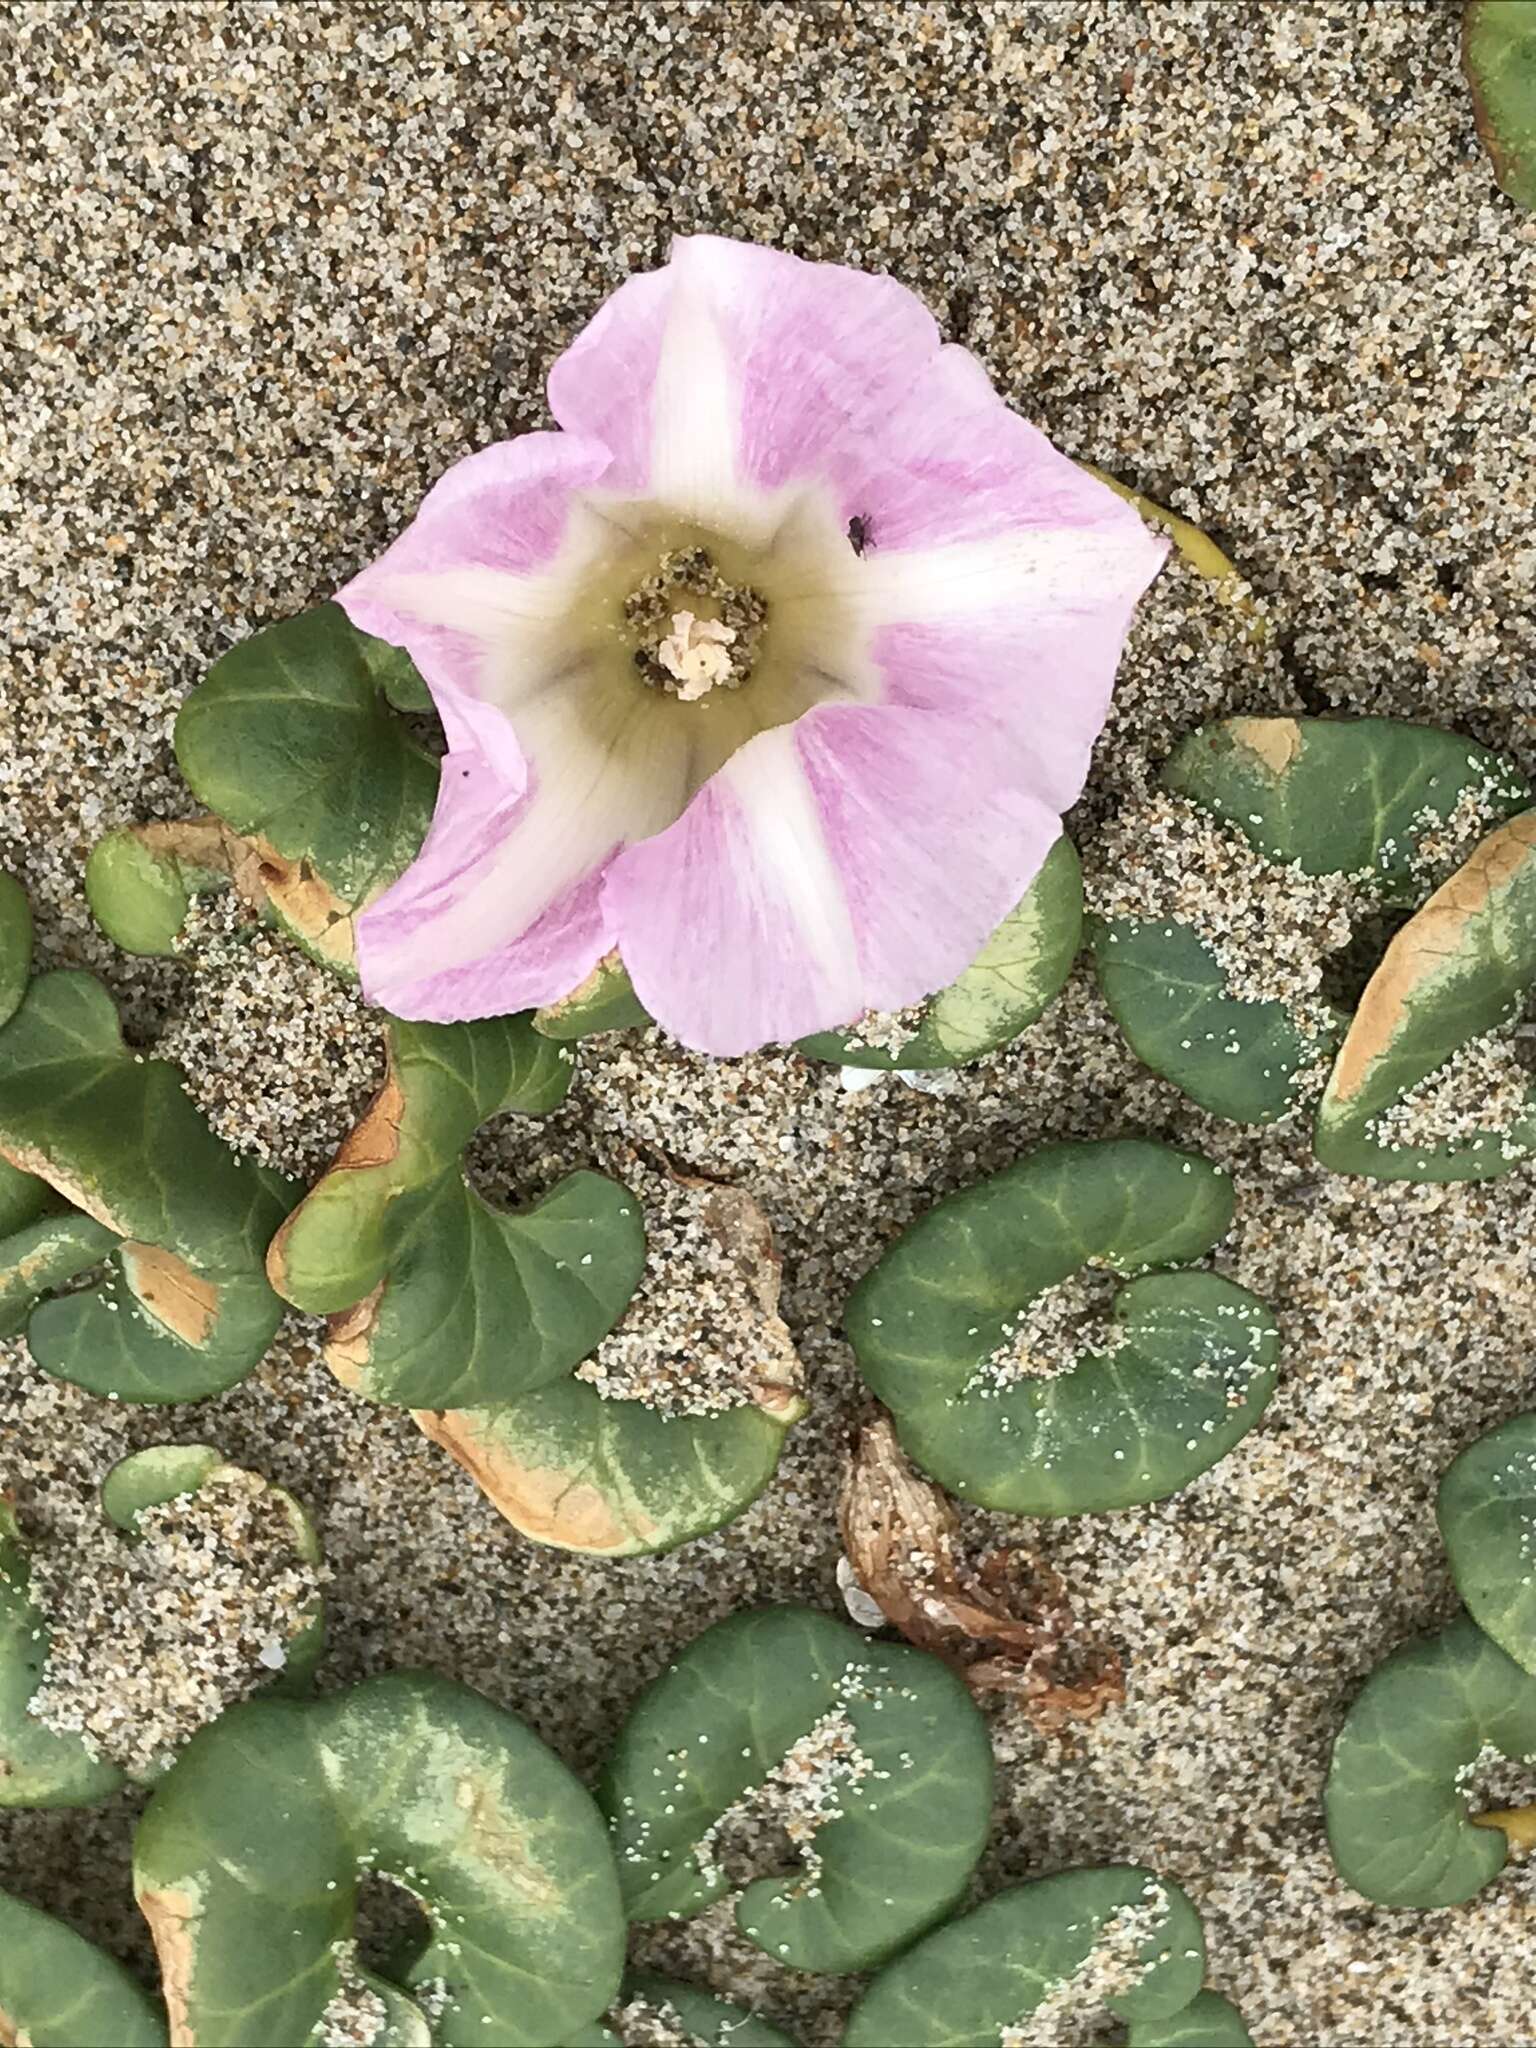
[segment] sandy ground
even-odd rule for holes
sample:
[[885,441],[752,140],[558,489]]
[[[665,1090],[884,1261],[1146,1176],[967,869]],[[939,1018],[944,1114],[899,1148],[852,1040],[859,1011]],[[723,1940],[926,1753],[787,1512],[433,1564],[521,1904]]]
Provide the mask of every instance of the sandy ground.
[[[1447,722],[1536,766],[1532,365],[1536,227],[1497,192],[1475,142],[1450,3],[903,6],[22,5],[0,19],[0,367],[8,654],[0,703],[0,855],[33,889],[45,961],[95,965],[125,998],[142,1041],[216,994],[217,976],[114,957],[84,913],[79,868],[101,829],[189,808],[167,742],[177,701],[232,640],[327,593],[396,531],[436,473],[469,448],[540,423],[546,365],[612,287],[681,229],[710,228],[900,275],[1055,440],[1205,524],[1251,577],[1273,627],[1260,647],[1188,572],[1172,568],[1144,609],[1079,828],[1084,837],[1189,724],[1229,709],[1383,710]],[[660,1561],[585,1564],[522,1543],[404,1418],[343,1396],[297,1321],[247,1387],[194,1411],[123,1412],[39,1379],[19,1345],[0,1350],[0,1476],[43,1519],[131,1444],[200,1436],[261,1467],[312,1504],[335,1572],[333,1679],[422,1660],[485,1688],[586,1769],[644,1678],[709,1619],[761,1598],[836,1605],[834,1492],[860,1390],[836,1324],[850,1282],[919,1208],[1047,1137],[1145,1131],[1203,1145],[1237,1172],[1240,1218],[1221,1263],[1274,1302],[1285,1324],[1284,1378],[1267,1420],[1230,1459],[1170,1503],[1120,1516],[999,1531],[1037,1543],[1130,1666],[1125,1707],[1060,1745],[998,1719],[1005,1783],[987,1884],[1091,1860],[1140,1859],[1185,1884],[1206,1911],[1213,1971],[1263,2044],[1523,2042],[1536,2038],[1536,1888],[1512,1871],[1467,1909],[1426,1916],[1371,1910],[1336,1882],[1320,1836],[1320,1778],[1341,1711],[1377,1658],[1453,1605],[1431,1511],[1437,1475],[1460,1447],[1524,1404],[1535,1320],[1528,1169],[1491,1188],[1395,1189],[1319,1174],[1299,1132],[1251,1138],[1198,1115],[1136,1067],[1082,978],[1040,1026],[941,1099],[886,1085],[851,1099],[828,1072],[774,1056],[719,1067],[642,1038],[587,1053],[561,1143],[647,1138],[754,1191],[772,1216],[815,1400],[768,1495],[732,1528]],[[296,1032],[277,1077],[257,1027],[278,981],[302,1017],[308,970],[283,962],[221,1029],[238,1119],[313,1165],[366,1093],[374,1043],[355,1011],[339,1065]],[[0,1880],[133,1956],[128,1800],[97,1813],[0,1814]],[[699,1927],[661,1938],[666,1958],[760,1993],[812,2048],[834,2041],[849,1985],[786,1978]],[[514,1124],[494,1141],[505,1186],[524,1186],[538,1145]]]

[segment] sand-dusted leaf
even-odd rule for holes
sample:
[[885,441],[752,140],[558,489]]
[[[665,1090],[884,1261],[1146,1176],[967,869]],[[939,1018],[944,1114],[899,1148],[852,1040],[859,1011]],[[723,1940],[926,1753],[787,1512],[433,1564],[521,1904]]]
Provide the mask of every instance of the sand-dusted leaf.
[[0,870],[0,1028],[9,1021],[22,1001],[30,973],[33,934],[30,904],[23,886],[7,872]]
[[[291,1528],[295,1555],[311,1566],[321,1563],[320,1540],[309,1514],[292,1494],[264,1476],[232,1464],[216,1447],[203,1443],[152,1446],[125,1456],[109,1469],[101,1485],[102,1510],[130,1541],[138,1535],[138,1519],[146,1510],[234,1478],[247,1482],[254,1480],[284,1510]],[[308,1686],[325,1647],[324,1605],[318,1594],[307,1618],[283,1643],[282,1675],[272,1683],[275,1690],[303,1692]]]
[[1536,981],[1536,809],[1517,816],[1483,841],[1467,861],[1396,934],[1362,996],[1318,1110],[1316,1148],[1321,1161],[1333,1170],[1424,1182],[1490,1178],[1509,1170],[1536,1148],[1536,1076],[1528,1075],[1510,1034]]
[[[1259,1419],[1274,1387],[1279,1336],[1269,1310],[1244,1289],[1215,1273],[1157,1271],[1200,1258],[1224,1235],[1233,1214],[1230,1183],[1209,1161],[1147,1140],[1052,1145],[934,1207],[900,1238],[855,1289],[845,1321],[864,1377],[894,1417],[902,1445],[919,1466],[971,1503],[1028,1515],[1101,1512],[1164,1497],[1218,1462]],[[1020,1356],[1036,1316],[1057,1313],[1051,1293],[1095,1269],[1128,1281],[1101,1312],[1062,1332],[1053,1357]]]
[[166,2030],[163,2015],[122,1965],[61,1922],[24,1901],[0,1891],[0,2042],[17,2044],[17,2048],[165,2048]]
[[1536,1674],[1536,1414],[1520,1414],[1464,1450],[1442,1477],[1437,1504],[1439,1524],[1457,1590],[1476,1624],[1522,1668]]
[[1527,1674],[1465,1615],[1437,1634],[1398,1651],[1376,1669],[1352,1705],[1334,1745],[1325,1794],[1328,1837],[1339,1872],[1359,1893],[1383,1905],[1426,1908],[1456,1905],[1470,1898],[1503,1868],[1510,1844],[1503,1828],[1490,1814],[1475,1820],[1463,1790],[1463,1776],[1489,1748],[1513,1759],[1536,1755],[1536,1678]]
[[[1040,1559],[1016,1549],[993,1550],[973,1565],[961,1545],[958,1516],[942,1491],[919,1476],[898,1447],[892,1420],[882,1412],[863,1427],[845,1472],[839,1515],[845,1553],[855,1581],[907,1640],[952,1664],[975,1695],[999,1692],[1017,1701],[1036,1728],[1052,1734],[1071,1722],[1092,1719],[1125,1696],[1123,1668],[1117,1654],[1100,1647],[1084,1657],[1063,1584]],[[1071,1678],[1059,1666],[1069,1653],[1091,1668]]]
[[665,2039],[686,2036],[687,2048],[796,2048],[788,2035],[746,2008],[717,1997],[703,1989],[655,1973],[639,1970],[628,1973],[609,2023],[600,2022],[575,2038],[569,2048],[648,2048]]
[[955,982],[927,999],[911,1022],[888,1037],[886,1030],[857,1022],[842,1032],[821,1033],[800,1041],[800,1049],[817,1058],[848,1066],[881,1070],[935,1070],[967,1064],[1013,1040],[1042,1014],[1067,980],[1081,941],[1083,914],[1082,874],[1073,844],[1064,837],[1055,843],[1030,889],[966,971]]
[[[670,1409],[568,1376],[510,1402],[483,1409],[416,1412],[422,1430],[464,1465],[502,1514],[533,1541],[610,1557],[668,1550],[736,1518],[773,1476],[787,1430],[804,1414],[803,1370],[790,1333],[778,1313],[780,1266],[765,1215],[743,1191],[669,1173],[666,1179],[691,1195],[696,1205],[683,1241],[662,1255],[683,1263],[682,1275],[667,1275],[668,1285],[710,1293],[722,1265],[739,1277],[740,1291],[731,1298],[729,1341],[740,1350],[740,1404],[701,1412]],[[645,1332],[646,1343],[687,1345],[687,1325],[680,1330]],[[643,1290],[629,1313],[645,1315]],[[692,1260],[693,1246],[714,1248]],[[642,1188],[655,1177],[631,1175]]]
[[[1206,810],[1268,861],[1297,868],[1302,876],[1350,878],[1361,904],[1403,909],[1422,901],[1440,848],[1470,813],[1491,824],[1530,802],[1530,787],[1508,761],[1451,733],[1386,719],[1234,718],[1200,728],[1177,747],[1159,778],[1165,790]],[[1267,1123],[1291,1111],[1319,1063],[1332,1058],[1347,1028],[1347,1014],[1320,998],[1300,1010],[1281,1000],[1252,1000],[1235,993],[1219,952],[1194,923],[1116,916],[1089,920],[1095,964],[1109,1006],[1141,1060],[1211,1112],[1245,1123]]]
[[[13,1513],[0,1502],[0,1806],[70,1806],[95,1803],[123,1786],[126,1774],[110,1761],[96,1756],[79,1736],[58,1733],[28,1712],[29,1704],[43,1680],[50,1649],[50,1622],[31,1598],[27,1547]],[[215,1447],[205,1444],[153,1446],[121,1458],[103,1478],[101,1509],[130,1543],[138,1538],[138,1518],[145,1511],[234,1476],[247,1483],[255,1481],[284,1507],[291,1525],[295,1555],[314,1565],[321,1559],[318,1538],[307,1514],[293,1496],[263,1477],[231,1465]],[[274,1689],[301,1690],[308,1685],[325,1644],[323,1608],[318,1596],[309,1615],[284,1643],[285,1659]]]
[[[12,1511],[0,1499],[0,1807],[68,1807],[93,1804],[111,1795],[125,1783],[123,1772],[92,1756],[79,1736],[57,1734],[28,1712],[28,1706],[42,1679],[49,1643],[46,1619],[30,1598],[30,1577],[26,1548]],[[4,1942],[0,1940],[0,1986],[3,1982]],[[7,2004],[0,1990],[0,2010]]]
[[1101,2002],[1131,2024],[1166,2018],[1184,2009],[1200,1988],[1206,1954],[1199,1914],[1179,1887],[1136,1865],[1072,1870],[1009,1889],[929,1936],[882,1970],[850,2017],[841,2048],[985,2048],[1017,2029],[1021,2038],[1034,2038],[1029,2022],[1074,1985],[1088,2005]]
[[1463,19],[1463,66],[1471,87],[1478,130],[1504,190],[1526,210],[1536,211],[1536,11],[1527,0],[1466,0]]
[[544,1036],[562,1043],[604,1033],[647,1025],[651,1020],[639,1001],[617,951],[607,954],[578,988],[555,1003],[537,1010],[532,1017],[535,1028]]
[[14,1020],[0,1034],[0,1148],[12,1165],[45,1181],[99,1229],[94,1239],[81,1223],[59,1229],[48,1253],[48,1283],[90,1264],[116,1239],[103,1286],[43,1301],[26,1326],[33,1357],[43,1370],[97,1392],[135,1401],[170,1402],[202,1398],[232,1385],[256,1364],[274,1333],[282,1308],[265,1280],[262,1255],[294,1192],[280,1177],[238,1159],[213,1135],[168,1062],[137,1055],[125,1044],[111,997],[89,974],[58,971],[35,980]]
[[1131,2025],[1126,2040],[1126,2048],[1253,2048],[1252,2038],[1236,2008],[1218,1993],[1203,1989],[1185,2008],[1172,2016],[1141,2020]]
[[315,1702],[257,1700],[235,1708],[197,1735],[151,1799],[135,1841],[135,1889],[155,1938],[176,2040],[207,2048],[260,2048],[309,2041],[343,1985],[362,1877],[371,1870],[403,1880],[429,1917],[431,1938],[402,1970],[395,1988],[407,1998],[430,1986],[442,1996],[432,2038],[442,2048],[561,2048],[608,2007],[621,1981],[624,1939],[622,1906],[600,1816],[576,1779],[518,1720],[468,1688],[428,1673],[393,1673]]
[[[433,811],[438,768],[391,705],[418,701],[403,652],[356,630],[338,605],[327,603],[267,629],[225,654],[187,698],[177,719],[175,742],[181,771],[199,799],[262,853],[289,869],[289,889],[309,891],[301,920],[309,943],[341,966],[353,960],[352,916],[379,895],[416,856]],[[325,940],[329,923],[342,929]]]
[[722,1895],[738,1893],[735,1922],[746,1937],[789,1967],[817,1971],[863,1969],[942,1917],[960,1895],[986,1839],[993,1767],[986,1728],[960,1681],[937,1660],[911,1648],[874,1642],[818,1613],[786,1606],[731,1616],[692,1642],[633,1706],[605,1771],[602,1789],[631,1918],[689,1917]]
[[277,1292],[300,1308],[331,1316],[325,1358],[344,1382],[367,1398],[423,1408],[472,1408],[510,1400],[567,1373],[611,1330],[634,1291],[644,1260],[644,1227],[639,1205],[621,1185],[595,1172],[573,1172],[535,1207],[515,1215],[492,1209],[465,1181],[461,1153],[480,1125],[505,1109],[542,1113],[560,1100],[569,1084],[570,1055],[538,1036],[526,1016],[450,1025],[388,1023],[386,1080],[327,1171],[275,1236],[267,1266]]

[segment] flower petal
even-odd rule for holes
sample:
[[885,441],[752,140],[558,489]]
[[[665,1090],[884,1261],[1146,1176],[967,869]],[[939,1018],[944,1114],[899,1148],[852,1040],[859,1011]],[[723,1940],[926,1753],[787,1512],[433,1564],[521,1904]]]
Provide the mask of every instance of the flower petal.
[[414,865],[358,922],[359,968],[365,993],[398,1016],[439,1021],[505,1013],[554,1001],[576,987],[614,943],[602,901],[601,880],[607,865],[627,840],[659,831],[676,816],[685,796],[686,746],[647,697],[621,699],[588,676],[538,702],[518,726],[532,766],[529,790],[521,799],[477,749],[446,756],[432,829]]
[[725,1056],[847,1024],[864,1011],[900,1009],[941,987],[963,970],[1028,886],[1060,830],[1058,813],[1024,791],[973,780],[954,759],[948,722],[925,713],[840,705],[814,710],[796,725],[761,734],[730,759],[672,828],[618,856],[604,884],[604,904],[640,999],[665,1027],[691,1045]]
[[895,281],[716,236],[677,238],[665,269],[630,280],[610,299],[549,374],[550,408],[563,426],[599,440],[614,452],[604,488],[624,495],[653,497],[697,519],[718,522],[742,539],[764,539],[776,521],[772,495],[826,476],[826,452],[849,436],[877,426],[940,348],[937,324],[918,299]]
[[[523,785],[523,755],[500,702],[506,691],[507,618],[554,619],[580,563],[560,573],[562,551],[587,559],[590,517],[572,495],[601,477],[609,460],[600,444],[556,433],[536,433],[486,448],[455,465],[432,487],[415,518],[390,547],[337,594],[353,624],[407,650],[427,682],[453,750],[477,751],[496,767],[512,794]],[[571,549],[573,526],[581,538]]]

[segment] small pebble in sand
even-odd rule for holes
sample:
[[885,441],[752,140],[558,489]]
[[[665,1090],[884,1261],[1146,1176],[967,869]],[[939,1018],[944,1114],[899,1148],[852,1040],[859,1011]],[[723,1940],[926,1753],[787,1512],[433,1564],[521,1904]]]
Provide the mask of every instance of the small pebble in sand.
[[28,1710],[54,1732],[80,1734],[91,1752],[140,1777],[158,1768],[199,1728],[270,1679],[288,1645],[310,1621],[326,1573],[301,1557],[289,1509],[255,1474],[231,1469],[210,1478],[196,1491],[142,1511],[132,1540],[104,1520],[83,1512],[68,1539],[43,1542],[29,1555],[32,1595],[49,1624],[50,1654]]
[[328,1161],[349,1127],[356,1108],[383,1080],[383,1031],[355,985],[316,964],[277,932],[255,921],[231,891],[194,899],[177,948],[190,965],[185,999],[156,1044],[155,1053],[180,1065],[188,1093],[226,1144],[276,1170],[309,1180]]

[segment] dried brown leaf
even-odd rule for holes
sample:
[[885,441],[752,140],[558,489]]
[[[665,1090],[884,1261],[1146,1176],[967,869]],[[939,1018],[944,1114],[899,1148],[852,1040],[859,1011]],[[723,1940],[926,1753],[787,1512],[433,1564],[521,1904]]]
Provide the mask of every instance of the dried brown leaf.
[[901,1452],[891,1419],[882,1412],[863,1428],[845,1475],[840,1512],[844,1548],[859,1583],[903,1637],[949,1662],[975,1693],[999,1692],[1017,1700],[1035,1727],[1053,1733],[1071,1722],[1090,1720],[1125,1697],[1121,1658],[1100,1648],[1087,1678],[1064,1679],[1057,1667],[1083,1647],[1062,1583],[1037,1557],[1019,1547],[992,1551],[973,1565],[963,1556],[955,1510],[942,1490],[920,1476]]

